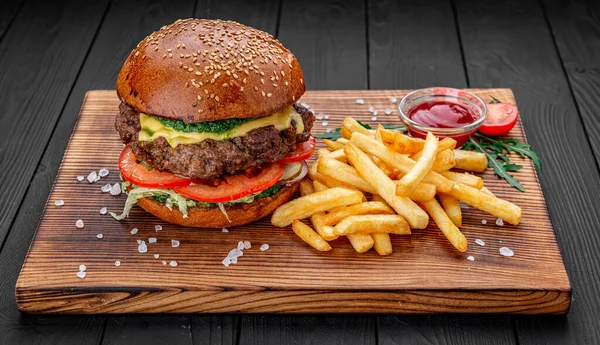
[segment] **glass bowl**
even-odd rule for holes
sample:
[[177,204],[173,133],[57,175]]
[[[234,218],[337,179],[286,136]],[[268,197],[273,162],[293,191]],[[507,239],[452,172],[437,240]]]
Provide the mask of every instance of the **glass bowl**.
[[[469,92],[458,89],[441,87],[435,87],[416,90],[409,93],[398,103],[400,119],[404,122],[410,135],[414,137],[425,138],[428,131],[431,132],[439,138],[451,137],[457,141],[457,147],[464,145],[473,134],[481,125],[487,114],[487,108],[485,103],[477,96]],[[470,110],[476,119],[474,122],[451,128],[440,128],[432,127],[416,122],[409,118],[412,109],[421,104],[430,101],[444,101],[458,104],[463,106]]]

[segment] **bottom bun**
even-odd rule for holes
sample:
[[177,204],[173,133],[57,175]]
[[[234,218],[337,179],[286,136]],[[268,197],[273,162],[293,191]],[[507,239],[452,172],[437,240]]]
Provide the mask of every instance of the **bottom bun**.
[[182,213],[176,208],[170,210],[162,203],[148,197],[138,200],[137,204],[148,212],[167,222],[188,227],[217,228],[237,226],[251,223],[267,216],[274,212],[276,208],[290,200],[298,188],[298,183],[290,186],[286,186],[280,189],[277,193],[265,198],[260,198],[249,204],[240,204],[232,206],[224,206],[231,223],[218,207],[205,207],[199,206],[188,209],[188,217],[184,218]]

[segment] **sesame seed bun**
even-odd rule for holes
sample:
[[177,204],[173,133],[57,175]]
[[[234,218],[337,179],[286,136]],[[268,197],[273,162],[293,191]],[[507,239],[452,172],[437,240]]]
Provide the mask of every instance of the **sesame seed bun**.
[[157,201],[150,197],[143,198],[138,200],[137,204],[148,212],[167,222],[188,227],[215,228],[238,226],[252,223],[273,213],[276,208],[290,200],[298,188],[298,183],[294,185],[283,187],[276,194],[264,198],[260,198],[249,204],[240,204],[232,206],[225,206],[226,211],[231,223],[228,220],[218,207],[196,207],[188,209],[188,218],[183,218],[182,213],[175,207],[171,212],[164,204]]
[[305,91],[303,72],[294,55],[268,33],[231,21],[199,19],[184,19],[163,27],[146,38],[132,51],[121,70],[117,80],[117,93],[126,104],[139,112],[190,123],[235,118],[254,118],[266,116],[281,110],[297,101]]

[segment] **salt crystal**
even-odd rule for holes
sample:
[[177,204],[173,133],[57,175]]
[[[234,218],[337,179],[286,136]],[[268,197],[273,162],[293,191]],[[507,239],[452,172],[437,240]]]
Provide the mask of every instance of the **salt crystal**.
[[81,182],[82,181],[86,178],[83,176],[77,176],[77,180]]
[[103,238],[103,234],[98,234],[95,236],[99,239],[102,239]]
[[153,255],[155,259],[157,259],[161,256],[159,254],[155,254]]
[[469,256],[468,255],[467,260],[472,261],[474,261],[475,260],[473,256]]
[[393,97],[391,97],[390,100],[391,103],[396,103],[397,102],[397,98]]
[[230,258],[231,263],[237,264],[238,261],[238,257],[236,256]]
[[309,105],[305,103],[301,103],[301,107],[302,106],[306,108],[310,108],[310,106]]
[[102,207],[100,210],[100,214],[104,214],[103,215],[107,213],[107,209],[106,207]]
[[365,103],[364,99],[358,99],[357,98],[356,103],[359,104],[363,105]]
[[475,242],[477,244],[481,246],[485,246],[485,242],[484,241],[480,239],[476,239]]
[[56,200],[55,202],[55,206],[63,206],[64,204],[64,200],[60,199],[62,200]]
[[243,250],[245,246],[244,247],[244,243],[243,241],[239,241],[237,247],[238,250]]
[[373,108],[372,106],[368,108],[368,111],[372,113],[375,112],[374,106]]
[[180,246],[180,242],[177,240],[171,240],[171,244],[173,248],[176,248]]
[[146,241],[141,241],[141,242],[138,246],[138,252],[141,253],[146,253],[147,251],[147,246],[145,242]]
[[141,244],[142,240],[139,240],[138,238],[137,243],[140,244]]
[[114,196],[120,195],[122,191],[121,186],[119,183],[115,183],[110,190],[110,194]]
[[80,219],[76,221],[75,226],[78,228],[83,228],[84,226],[84,222]]
[[99,170],[98,174],[100,177],[104,177],[109,175],[109,170],[108,170],[104,168],[103,168]]
[[107,193],[111,191],[112,187],[111,184],[106,184],[104,185],[100,188],[103,193]]
[[164,228],[160,225],[155,225],[155,231],[158,232],[162,230]]
[[245,241],[243,242],[244,244],[244,249],[250,249],[251,247],[251,243],[249,241]]
[[487,223],[487,220],[484,219],[480,222],[484,225],[488,224]]
[[501,247],[499,250],[500,254],[503,256],[511,257],[514,256],[514,253],[510,248],[506,247]]
[[83,265],[83,264],[79,266],[79,271],[86,271],[86,267],[87,269],[86,265]]
[[121,264],[121,262],[119,261],[115,261],[115,266],[119,267]]
[[163,260],[162,263],[162,265],[166,265],[167,263],[167,262]]
[[129,232],[133,235],[137,234],[138,230],[137,228],[134,228]]
[[225,228],[222,228],[222,232],[227,233],[229,232],[229,230]]
[[269,249],[269,245],[267,244],[262,244],[260,248],[261,251],[265,251]]
[[173,260],[169,262],[169,265],[173,267],[179,266],[177,265],[179,264],[175,261]]
[[157,238],[151,237],[148,239],[148,243],[155,243],[157,242]]
[[331,128],[327,128],[325,132],[328,133],[332,132],[334,130]]
[[386,108],[384,112],[385,112],[386,115],[390,115],[392,112],[392,110],[388,108]]
[[86,272],[82,271],[77,272],[76,276],[82,279],[85,278],[86,274]]
[[324,119],[328,120],[329,119],[329,115],[325,115],[324,118]]
[[315,118],[318,120],[322,120],[324,117],[321,115],[317,115]]
[[87,179],[89,183],[93,183],[97,181],[98,176],[96,171],[92,171],[87,177]]
[[324,127],[328,125],[328,121],[323,121],[322,123],[322,127],[323,125]]
[[373,114],[375,116],[379,115],[378,114],[378,111],[374,111]]
[[503,220],[500,218],[499,217],[496,221],[496,225],[501,226],[505,225],[504,224]]
[[374,117],[371,117],[372,122],[373,121],[377,121],[377,117],[376,116],[372,116]]
[[229,267],[231,263],[231,259],[228,257],[227,257],[222,260],[222,264],[227,267]]

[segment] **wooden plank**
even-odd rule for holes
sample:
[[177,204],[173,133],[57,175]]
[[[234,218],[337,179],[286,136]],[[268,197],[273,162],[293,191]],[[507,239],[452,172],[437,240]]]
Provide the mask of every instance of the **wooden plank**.
[[[24,265],[16,290],[19,307],[25,311],[45,313],[210,312],[243,312],[320,313],[324,312],[415,313],[447,312],[562,313],[567,311],[570,301],[570,288],[532,164],[521,159],[524,168],[515,174],[529,192],[524,194],[508,186],[488,171],[482,176],[491,190],[500,197],[521,205],[524,214],[519,227],[492,225],[495,219],[471,208],[465,208],[463,231],[471,243],[478,237],[489,243],[486,247],[472,246],[468,253],[458,253],[433,225],[409,237],[395,236],[392,241],[398,250],[388,259],[371,252],[360,256],[343,240],[334,243],[335,251],[317,254],[290,232],[270,226],[268,218],[223,234],[219,229],[202,231],[165,224],[163,232],[154,232],[154,225],[163,223],[136,207],[126,221],[118,222],[97,212],[102,205],[116,211],[123,205],[124,196],[116,198],[99,191],[100,184],[118,182],[118,176],[114,173],[98,184],[76,181],[75,176],[105,167],[114,172],[122,145],[111,125],[119,102],[113,91],[88,92],[75,132],[64,159],[37,234]],[[301,99],[319,112],[329,114],[330,127],[339,126],[343,118],[349,115],[368,123],[371,115],[366,108],[370,104],[378,109],[388,104],[391,96],[401,97],[407,91],[310,91]],[[248,240],[255,244],[254,250],[247,251],[241,263],[228,268],[222,267],[221,260],[241,240]],[[515,102],[509,89],[473,90],[482,96],[492,94],[502,101]],[[136,239],[158,238],[146,254],[138,253]],[[517,254],[511,258],[500,257],[497,249],[502,246],[510,246]],[[80,280],[75,274],[80,263],[88,266],[87,277]],[[273,245],[268,252],[260,252],[256,246],[269,242]],[[88,224],[85,229],[78,229],[73,225],[79,217]],[[511,133],[513,137],[524,138],[519,124]],[[178,266],[161,265],[161,260],[177,260]],[[171,247],[171,239],[181,240],[182,245],[176,249]],[[65,200],[66,207],[54,207],[53,200]],[[389,116],[384,122],[399,123],[398,116]],[[481,225],[481,219],[487,219],[493,231]],[[355,104],[355,98],[364,98],[365,106]],[[141,231],[133,237],[129,232],[134,226]],[[475,256],[475,264],[466,260],[467,254]],[[323,132],[325,127],[317,125],[312,132]],[[98,232],[105,234],[102,240],[95,238]],[[119,268],[113,264],[116,260],[123,262]],[[151,254],[160,254],[162,259],[155,259]],[[539,271],[552,272],[540,277]]]
[[195,345],[228,344],[239,344],[238,336],[240,328],[240,317],[237,315],[205,315],[201,316],[197,315],[193,315],[191,318],[193,340]]
[[[370,87],[374,89],[412,89],[435,86],[468,87],[462,59],[456,25],[450,0],[400,2],[388,1],[369,1],[369,61]],[[512,344],[515,337],[511,316],[478,317],[455,315],[446,315],[430,317],[397,315],[377,317],[378,344],[430,343],[491,344]]]
[[444,86],[462,88],[467,87],[465,72],[463,68],[459,42],[450,1],[445,0],[425,1],[412,0],[410,1],[369,1],[369,72],[371,89],[415,89],[434,86]]
[[23,0],[4,0],[0,5],[0,43],[9,26],[12,21],[16,15],[19,9],[22,5]]
[[311,90],[346,89],[368,89],[366,41],[365,1],[355,0],[341,1],[329,0],[313,0],[301,1],[283,0],[278,39],[296,56],[304,72],[307,89]]
[[190,317],[185,315],[146,315],[144,316],[120,316],[108,318],[107,326],[101,343],[107,345],[118,345],[143,344],[147,345],[160,344],[192,344],[192,333],[190,327]]
[[306,316],[263,315],[250,318],[244,317],[240,337],[239,345],[254,344],[367,344],[376,345],[375,324],[375,318],[363,316],[356,316],[348,315],[344,316],[332,315]]
[[548,28],[537,1],[511,2],[512,7],[501,1],[485,2],[459,2],[457,6],[462,38],[468,71],[472,85],[483,87],[512,87],[516,94],[529,141],[542,158],[546,168],[539,176],[573,287],[575,299],[568,318],[564,319],[561,327],[555,327],[557,323],[543,324],[545,318],[518,319],[517,326],[518,337],[524,343],[549,343],[556,339],[560,328],[570,330],[560,335],[566,337],[562,343],[597,343],[599,337],[597,327],[591,325],[598,317],[600,302],[595,288],[599,282],[595,273],[600,264],[596,249],[600,245],[595,225],[600,222],[600,216],[594,206],[600,203],[600,175],[583,126],[580,120]]
[[[0,44],[0,69],[2,73],[0,84],[2,110],[0,134],[3,138],[0,186],[3,191],[0,201],[0,270],[2,277],[0,290],[0,343],[12,344],[51,343],[98,343],[101,337],[102,321],[97,318],[61,317],[53,318],[23,315],[18,310],[14,297],[14,286],[37,222],[50,188],[52,176],[45,175],[45,166],[38,166],[36,177],[46,180],[48,187],[44,190],[28,187],[50,135],[93,38],[107,5],[107,0],[86,4],[74,1],[59,4],[30,0],[19,12]],[[13,219],[19,230],[7,234]],[[19,206],[27,190],[27,197],[23,207]],[[19,207],[18,217],[14,218]]]

